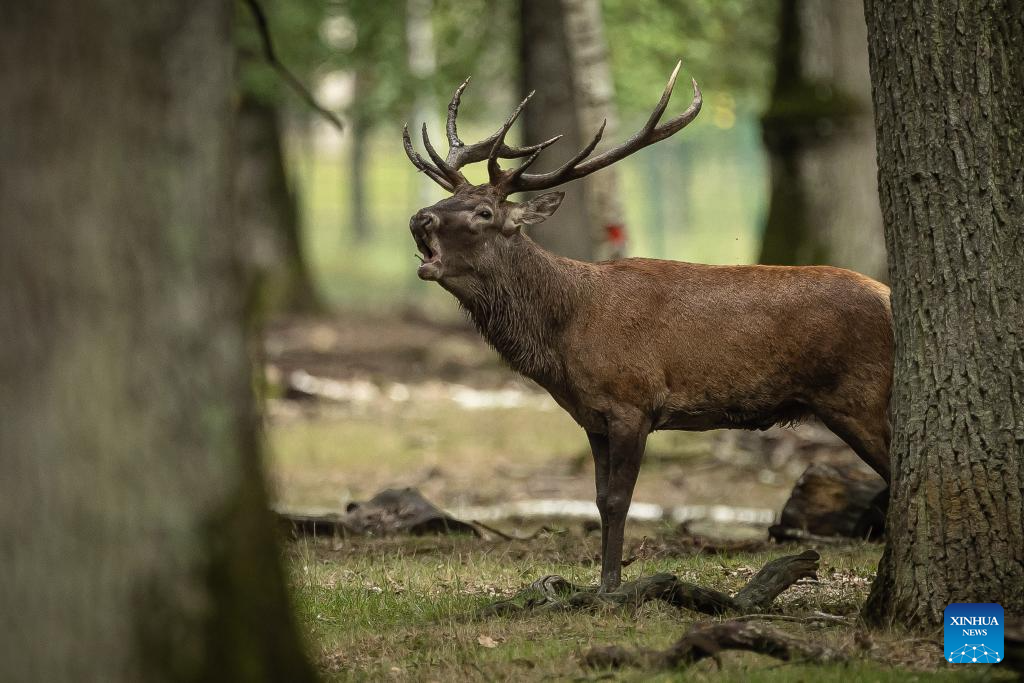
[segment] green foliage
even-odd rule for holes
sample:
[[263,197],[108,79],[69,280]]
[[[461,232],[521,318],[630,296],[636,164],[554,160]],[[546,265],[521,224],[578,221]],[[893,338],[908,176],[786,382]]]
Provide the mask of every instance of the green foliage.
[[683,59],[683,75],[695,77],[703,88],[733,92],[735,96],[759,98],[769,89],[772,72],[772,54],[776,34],[775,19],[777,0],[702,0],[683,2],[672,0],[603,0],[604,18],[618,100],[624,115],[637,111],[649,111],[658,90],[664,83],[670,68],[679,59]]
[[[278,59],[302,80],[317,71],[337,66],[333,61],[332,50],[323,38],[321,27],[331,4],[328,0],[258,0],[266,15]],[[256,22],[245,1],[236,0],[235,42],[239,52],[239,74],[242,90],[265,102],[280,103],[283,97],[289,97],[282,88],[280,78],[266,61]]]

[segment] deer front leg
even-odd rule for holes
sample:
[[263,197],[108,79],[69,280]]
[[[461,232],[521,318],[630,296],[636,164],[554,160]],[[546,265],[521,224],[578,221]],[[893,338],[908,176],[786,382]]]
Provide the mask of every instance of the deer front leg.
[[594,461],[595,470],[596,502],[599,512],[601,524],[601,551],[602,563],[607,551],[609,522],[607,511],[607,503],[610,472],[609,453],[609,441],[607,435],[588,431],[587,433]]
[[650,426],[646,420],[637,419],[628,421],[609,419],[608,454],[609,471],[607,497],[605,503],[606,510],[602,524],[603,544],[601,585],[600,590],[604,592],[614,591],[621,584],[622,553],[625,523],[641,463]]

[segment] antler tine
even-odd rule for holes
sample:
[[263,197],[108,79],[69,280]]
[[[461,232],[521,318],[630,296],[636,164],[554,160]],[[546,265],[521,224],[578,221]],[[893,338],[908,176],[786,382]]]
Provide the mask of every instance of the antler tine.
[[488,156],[488,170],[489,176],[492,182],[500,181],[502,173],[497,162],[500,152],[504,149],[508,149],[504,142],[505,136],[535,92],[531,91],[517,107],[516,107],[496,134],[495,140]]
[[403,125],[403,143],[405,151],[409,159],[419,171],[423,172],[429,177],[448,191],[454,191],[454,186],[443,173],[426,162],[415,150],[412,143],[408,128],[408,124]]
[[692,79],[694,96],[689,107],[679,115],[659,126],[659,122],[669,102],[681,64],[679,61],[674,69],[660,98],[648,120],[640,130],[624,142],[595,157],[585,160],[597,145],[603,132],[604,125],[590,144],[574,157],[554,171],[542,174],[519,174],[514,183],[506,183],[508,193],[546,189],[583,177],[608,166],[645,147],[673,135],[695,119],[702,106],[702,95],[696,81]]
[[561,134],[542,143],[532,146],[534,149],[533,153],[521,164],[510,172],[505,182],[507,183],[514,182],[538,157],[543,150],[561,138]]
[[[456,89],[448,106],[446,127],[449,149],[445,163],[449,170],[456,172],[465,165],[488,159],[496,141],[504,136],[507,130],[504,125],[488,137],[478,142],[467,145],[458,137],[457,120],[462,95],[472,78],[468,77]],[[501,142],[497,157],[508,159],[527,157],[557,141],[562,136],[557,136],[541,143],[522,147],[513,147]],[[463,176],[459,174],[460,181],[456,181],[456,184],[465,180]],[[438,163],[438,167],[443,169],[442,165]]]
[[698,114],[702,106],[702,94],[696,80],[691,78],[691,81],[694,94],[693,100],[684,112],[656,128],[653,134],[653,142],[657,142],[670,136],[694,120]]
[[470,82],[471,76],[468,76],[456,89],[450,102],[448,108],[446,127],[448,141],[451,149],[463,147],[464,143],[458,138],[456,122],[462,94]]
[[467,182],[465,177],[456,169],[448,165],[445,160],[438,153],[433,146],[429,138],[426,122],[422,126],[422,138],[425,149],[438,170],[451,182],[454,187]]
[[642,130],[648,132],[655,129],[670,100],[679,71],[681,67],[681,59],[677,63],[671,74],[660,99]]

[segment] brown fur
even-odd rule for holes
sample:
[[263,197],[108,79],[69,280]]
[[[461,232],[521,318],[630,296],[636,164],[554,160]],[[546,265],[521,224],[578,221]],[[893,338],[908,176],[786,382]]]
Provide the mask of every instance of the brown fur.
[[421,278],[435,279],[458,298],[484,336],[514,368],[538,382],[588,433],[595,459],[598,501],[603,523],[602,588],[611,589],[619,584],[623,527],[648,432],[660,429],[701,430],[720,428],[762,429],[816,415],[888,481],[889,426],[887,413],[892,371],[893,338],[888,288],[864,276],[834,267],[717,266],[638,258],[592,264],[548,254],[520,231],[521,224],[539,222],[556,209],[561,195],[549,194],[520,205],[507,201],[496,189],[486,185],[459,187],[453,196],[417,213],[410,226],[427,260],[420,269]]

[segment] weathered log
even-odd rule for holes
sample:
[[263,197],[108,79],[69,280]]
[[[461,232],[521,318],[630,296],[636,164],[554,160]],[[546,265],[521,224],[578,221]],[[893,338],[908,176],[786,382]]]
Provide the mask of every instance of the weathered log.
[[768,563],[734,596],[679,580],[674,574],[662,573],[624,583],[615,591],[601,594],[595,587],[580,587],[556,575],[542,577],[514,596],[487,606],[478,612],[478,616],[509,616],[533,610],[554,611],[570,611],[619,608],[636,608],[647,601],[660,600],[677,607],[711,615],[719,615],[731,612],[738,613],[761,612],[768,609],[777,596],[802,578],[815,578],[820,556],[815,550],[808,550],[802,553],[778,558]]
[[665,650],[637,649],[633,650],[619,646],[594,647],[581,657],[581,665],[588,668],[618,668],[629,666],[657,669],[669,669],[685,667],[709,657],[717,659],[722,650],[743,650],[768,655],[784,661],[807,661],[821,664],[842,661],[848,658],[844,651],[828,648],[790,635],[762,623],[732,620],[719,623],[697,623],[674,644]]
[[845,537],[874,539],[882,536],[888,500],[888,490],[883,480],[873,473],[860,468],[815,463],[809,466],[797,482],[783,509],[779,523],[769,529],[770,536],[777,541],[805,539],[809,537]]
[[432,504],[413,488],[383,490],[365,503],[350,503],[345,514],[341,515],[336,513],[312,514],[278,511],[278,516],[289,533],[295,536],[310,535],[345,536],[354,535],[382,536],[402,534],[419,535],[458,533],[481,535],[473,525],[454,518]]

